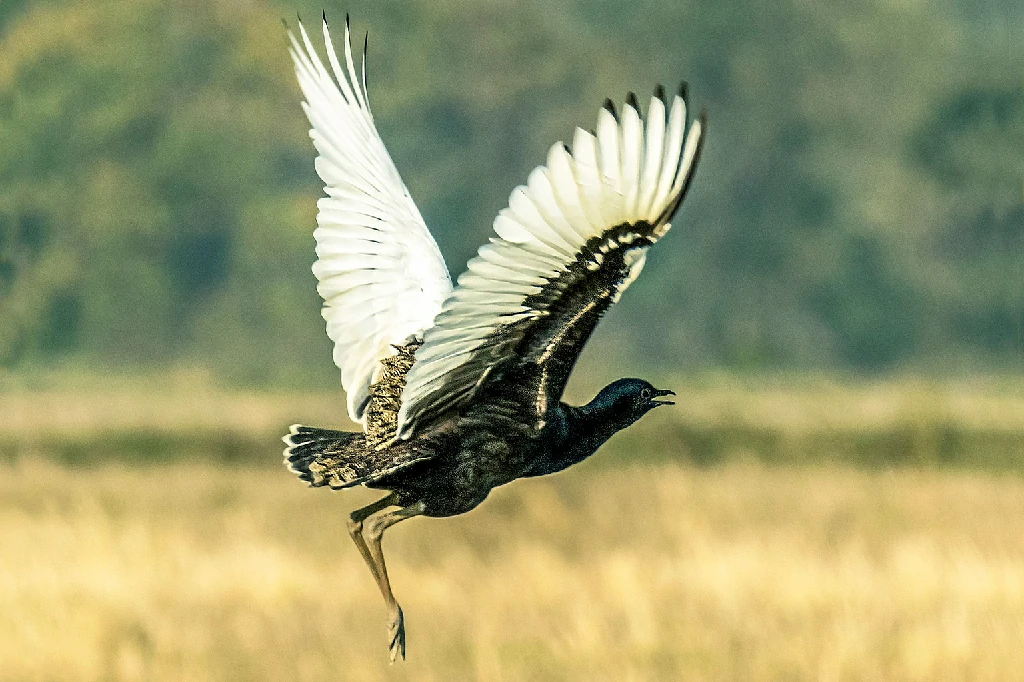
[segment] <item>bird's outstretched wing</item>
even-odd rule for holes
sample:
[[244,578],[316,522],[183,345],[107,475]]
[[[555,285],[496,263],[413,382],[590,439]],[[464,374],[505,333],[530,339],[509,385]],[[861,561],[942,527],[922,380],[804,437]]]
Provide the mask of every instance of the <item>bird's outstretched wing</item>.
[[325,68],[300,22],[301,43],[290,30],[291,54],[305,101],[302,106],[312,126],[310,135],[319,154],[314,165],[328,195],[318,201],[317,228],[315,232],[317,260],[312,269],[317,278],[329,337],[334,343],[333,359],[340,369],[351,418],[364,424],[370,386],[380,374],[380,360],[395,353],[394,345],[402,345],[430,326],[453,287],[439,250],[379,136],[368,105],[365,75],[366,51],[364,46],[361,74],[357,76],[352,57],[349,25],[346,17],[345,36],[345,68],[339,63],[324,19],[323,33],[331,71]]
[[493,224],[497,236],[479,250],[425,337],[408,374],[398,418],[398,438],[408,438],[418,426],[470,398],[477,388],[501,375],[510,366],[529,369],[539,417],[549,401],[559,399],[578,355],[600,317],[638,275],[644,263],[647,248],[663,236],[690,183],[703,140],[704,117],[688,126],[684,86],[669,105],[660,86],[650,104],[645,124],[632,93],[619,117],[609,100],[599,114],[596,135],[577,129],[571,150],[560,142],[551,148],[545,165],[534,170],[526,186],[517,187]]

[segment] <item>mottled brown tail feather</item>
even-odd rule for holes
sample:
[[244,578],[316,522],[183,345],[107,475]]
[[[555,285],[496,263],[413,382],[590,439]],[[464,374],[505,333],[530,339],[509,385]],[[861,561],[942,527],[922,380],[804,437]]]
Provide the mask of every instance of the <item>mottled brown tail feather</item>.
[[283,451],[286,466],[312,487],[328,486],[334,489],[342,489],[365,482],[377,472],[367,469],[365,436],[361,433],[344,432],[295,424],[290,427],[290,433],[282,438],[288,447]]

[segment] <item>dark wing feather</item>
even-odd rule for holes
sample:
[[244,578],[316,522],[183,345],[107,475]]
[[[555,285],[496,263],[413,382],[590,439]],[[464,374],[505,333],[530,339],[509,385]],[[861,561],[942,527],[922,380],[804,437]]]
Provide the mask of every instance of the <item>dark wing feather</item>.
[[646,127],[632,99],[617,118],[609,105],[600,110],[596,136],[577,128],[572,152],[559,142],[550,149],[548,163],[532,172],[527,186],[517,187],[495,222],[496,237],[479,250],[430,329],[408,375],[398,419],[398,437],[407,439],[417,427],[468,401],[480,386],[515,366],[535,369],[538,414],[543,414],[547,401],[559,398],[578,355],[601,316],[640,272],[648,247],[663,236],[690,183],[703,139],[703,118],[687,126],[684,97],[676,96],[668,112],[660,91],[651,100]]
[[623,223],[610,230],[607,237],[588,243],[581,253],[589,257],[585,262],[593,263],[598,253],[603,257],[597,270],[576,264],[538,293],[529,298],[528,306],[548,310],[549,314],[523,326],[521,339],[514,350],[515,363],[522,371],[518,374],[527,385],[518,389],[530,392],[534,399],[538,419],[542,417],[549,404],[560,399],[579,355],[601,317],[638,275],[644,264],[647,249],[657,238],[654,234],[655,226],[645,221],[634,223]]

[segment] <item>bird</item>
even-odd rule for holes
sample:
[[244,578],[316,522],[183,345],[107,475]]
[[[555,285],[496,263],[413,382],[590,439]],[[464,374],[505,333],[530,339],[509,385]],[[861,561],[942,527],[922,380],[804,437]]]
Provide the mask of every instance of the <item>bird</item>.
[[297,35],[289,28],[289,47],[325,193],[317,202],[316,261],[312,267],[351,420],[363,428],[357,433],[295,424],[284,437],[286,466],[309,486],[343,489],[359,485],[387,492],[382,498],[351,513],[346,528],[384,597],[388,618],[388,647],[391,662],[406,656],[406,619],[390,585],[381,543],[385,530],[413,517],[450,517],[472,511],[497,487],[518,479],[553,474],[584,460],[615,434],[657,407],[673,404],[674,392],[636,378],[621,378],[604,387],[587,405],[570,406],[561,397],[579,355],[603,314],[641,273],[649,247],[663,237],[690,186],[705,138],[706,114],[689,116],[685,82],[671,98],[658,85],[644,116],[633,92],[619,110],[609,99],[600,107],[595,130],[576,129],[570,146],[557,142],[493,222],[494,233],[453,285],[443,257],[379,136],[369,107],[366,80],[367,43],[364,38],[360,70],[353,61],[350,22],[346,15],[342,65],[332,41],[325,13],[321,26],[328,65],[324,64],[300,18]]

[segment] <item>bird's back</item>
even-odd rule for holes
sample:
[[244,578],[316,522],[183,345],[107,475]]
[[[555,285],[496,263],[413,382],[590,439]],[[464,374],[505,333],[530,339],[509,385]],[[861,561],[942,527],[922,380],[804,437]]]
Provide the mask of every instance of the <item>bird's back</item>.
[[[398,491],[401,500],[422,501],[425,505],[424,515],[443,517],[464,513],[474,508],[487,497],[491,490],[523,476],[534,468],[546,442],[532,417],[532,412],[515,393],[498,390],[492,385],[469,404],[452,409],[408,441],[398,441],[390,447],[399,448],[408,443],[431,456],[381,477],[368,486]],[[510,381],[502,385],[508,388],[514,387],[516,382]]]
[[384,447],[395,438],[398,414],[401,406],[401,397],[406,381],[406,376],[415,361],[415,352],[422,342],[415,340],[407,344],[393,347],[397,350],[395,355],[382,359],[379,379],[369,387],[370,399],[366,409],[366,446],[372,450],[378,450]]

